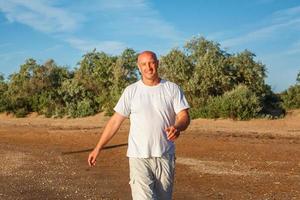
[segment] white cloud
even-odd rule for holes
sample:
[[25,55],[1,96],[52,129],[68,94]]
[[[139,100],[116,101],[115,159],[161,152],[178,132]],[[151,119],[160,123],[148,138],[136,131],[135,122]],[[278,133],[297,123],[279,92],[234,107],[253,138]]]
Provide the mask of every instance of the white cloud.
[[[273,89],[277,92],[283,91],[285,89],[290,85],[294,84],[295,80],[295,75],[299,69],[300,39],[298,32],[300,32],[300,6],[290,8],[277,11],[253,24],[248,24],[247,27],[255,27],[246,32],[242,28],[233,30],[235,31],[230,34],[237,36],[232,37],[220,36],[219,38],[220,43],[223,47],[237,50],[238,49],[243,49],[251,47],[256,48],[257,57],[268,67],[268,75],[267,82],[272,85]],[[239,35],[237,32],[245,32]],[[222,40],[221,38],[228,38]],[[280,80],[280,85],[278,81],[278,80]]]
[[125,35],[138,36],[145,36],[154,38],[158,38],[176,41],[182,40],[181,37],[181,33],[171,24],[162,18],[162,17],[149,1],[143,0],[103,0],[98,1],[93,1],[94,8],[90,8],[90,12],[101,12],[102,15],[106,16],[110,21],[104,22],[104,26],[108,26],[108,28],[114,32],[121,33]]
[[284,19],[295,16],[295,15],[299,15],[300,13],[300,6],[295,6],[297,7],[287,8],[289,9],[280,10],[274,13],[273,12],[273,16],[275,19],[279,19],[283,18]]
[[[9,22],[18,22],[29,26],[37,30],[48,33],[61,33],[74,31],[79,27],[84,20],[99,20],[100,26],[107,27],[110,31],[130,35],[136,35],[173,40],[180,40],[180,32],[171,24],[164,20],[156,9],[151,5],[149,1],[143,0],[101,0],[79,1],[74,4],[68,4],[63,6],[59,5],[59,1],[39,0],[32,0],[28,1],[20,0],[0,0],[0,9],[5,15]],[[90,16],[96,17],[91,19]],[[104,16],[105,19],[100,18]]]
[[11,22],[18,22],[29,26],[37,30],[48,33],[54,33],[67,32],[75,30],[79,26],[79,22],[83,19],[81,16],[73,14],[65,9],[55,7],[50,3],[53,1],[41,0],[32,0],[28,1],[20,0],[0,0],[0,10],[4,13],[6,18]]
[[100,4],[99,8],[102,10],[111,10],[113,9],[118,10],[122,10],[143,9],[147,9],[148,5],[146,1],[144,0],[126,0],[128,1],[120,0],[98,0],[98,1]]
[[60,44],[56,44],[56,45],[49,47],[43,50],[45,52],[53,51],[57,50],[62,47],[64,46]]
[[298,41],[293,44],[292,45],[289,49],[283,52],[283,54],[289,55],[293,55],[297,54],[299,58],[300,54],[300,41]]
[[25,55],[25,51],[17,51],[13,52],[8,52],[2,53],[0,54],[0,58],[2,62],[4,61],[8,61],[13,60],[17,57],[19,57],[21,55]]
[[[162,39],[167,42],[176,43],[183,42],[184,39],[179,31],[171,24],[164,20],[160,14],[148,0],[88,0],[79,0],[74,3],[68,3],[55,0],[32,0],[28,1],[20,0],[0,0],[0,12],[2,12],[10,23],[20,23],[47,34],[57,39],[68,43],[72,47],[84,52],[93,50],[95,48],[100,51],[104,51],[108,53],[115,54],[120,52],[128,46],[122,39],[126,37],[137,37],[147,39]],[[115,35],[111,38],[106,36],[106,39],[102,39],[100,35],[90,34],[89,29],[100,31],[97,27],[101,27],[101,31]],[[95,21],[100,23],[95,25]]]
[[288,30],[285,28],[291,28],[295,27],[300,24],[300,18],[296,18],[298,19],[292,19],[288,21],[281,23],[270,25],[253,31],[241,36],[225,40],[221,42],[222,45],[226,47],[238,46],[239,45],[254,41],[257,41],[263,39],[271,39],[280,35],[279,32]]
[[280,38],[285,31],[294,30],[300,30],[300,7],[295,7],[287,9],[286,9],[275,12],[271,17],[271,19],[267,24],[262,27],[244,34],[237,37],[233,37],[222,41],[221,44],[226,47],[230,47],[237,46],[247,43],[260,41],[264,39],[265,40],[270,40],[276,38]]
[[99,41],[85,40],[73,37],[74,38],[69,38],[65,39],[66,41],[67,42],[73,47],[80,50],[80,51],[85,52],[92,51],[95,47],[97,50],[98,51],[103,51],[110,54],[118,54],[122,52],[126,47],[126,46],[124,43],[116,41]]

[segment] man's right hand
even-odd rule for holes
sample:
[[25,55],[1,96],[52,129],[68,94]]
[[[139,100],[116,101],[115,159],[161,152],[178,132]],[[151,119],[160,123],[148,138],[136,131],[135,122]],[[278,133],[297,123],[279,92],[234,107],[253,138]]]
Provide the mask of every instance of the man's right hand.
[[107,123],[99,140],[94,150],[89,154],[88,161],[89,166],[95,166],[97,157],[102,148],[103,147],[104,147],[106,143],[108,143],[115,134],[120,127],[122,123],[126,118],[126,117],[116,112],[114,114]]
[[96,160],[99,153],[99,150],[95,148],[89,155],[88,158],[88,163],[90,167],[97,165],[96,164]]

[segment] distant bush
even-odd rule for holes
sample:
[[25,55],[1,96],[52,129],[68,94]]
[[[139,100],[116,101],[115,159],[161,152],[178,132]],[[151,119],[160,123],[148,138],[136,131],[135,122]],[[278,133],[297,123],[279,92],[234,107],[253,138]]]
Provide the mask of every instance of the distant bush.
[[57,116],[55,117],[61,116],[62,118],[63,113],[60,108],[65,106],[61,106],[60,101],[55,91],[45,91],[38,95],[34,96],[34,98],[32,98],[32,106],[35,105],[33,108],[34,112],[35,111],[48,117]]
[[58,66],[53,60],[49,60],[43,64],[39,64],[33,59],[28,59],[20,67],[19,71],[10,75],[6,84],[3,74],[0,74],[0,112],[7,112],[15,114],[18,117],[23,117],[32,112],[45,115],[47,117],[61,117],[65,116],[72,117],[82,117],[95,114],[103,111],[107,114],[112,114],[115,105],[125,87],[137,80],[137,70],[136,63],[137,55],[135,51],[131,49],[125,49],[121,55],[117,56],[112,56],[102,52],[96,52],[95,50],[84,55],[82,59],[79,63],[79,68],[73,71],[69,71],[66,67]]
[[7,110],[7,106],[6,97],[4,95],[0,95],[0,113],[3,112],[5,112]]
[[7,85],[4,79],[4,77],[1,73],[0,75],[0,112],[4,112],[7,108],[7,98],[5,94],[5,92],[7,89]]
[[28,109],[24,108],[18,108],[14,110],[14,113],[17,118],[21,118],[26,116],[29,112],[28,113]]
[[281,94],[276,94],[272,91],[270,87],[269,86],[266,90],[266,92],[263,97],[262,101],[263,107],[260,113],[260,116],[264,118],[271,119],[276,119],[284,117],[286,113],[285,109],[282,105],[282,99],[280,95]]
[[200,118],[198,117],[207,118],[229,118],[241,120],[246,120],[252,118],[257,117],[261,109],[261,107],[259,99],[254,92],[251,91],[248,87],[243,85],[240,85],[228,92],[225,92],[223,96],[210,97],[205,106],[191,110],[191,114],[192,118]]
[[69,116],[74,118],[78,117],[82,117],[92,115],[96,113],[94,107],[93,109],[92,101],[90,99],[86,98],[79,102],[73,102],[69,104],[67,104],[67,108],[68,114]]
[[[93,103],[93,96],[92,92],[84,88],[84,86],[75,79],[70,79],[65,81],[64,81],[60,89],[59,90],[59,97],[60,95],[62,101],[65,106],[64,114],[74,118],[77,117],[83,117],[88,115],[92,115],[96,113],[99,106],[97,104]],[[62,110],[57,108],[56,111],[59,110],[63,111]],[[55,113],[56,115],[59,113]]]
[[295,86],[291,86],[288,90],[284,91],[281,95],[282,100],[283,100],[282,104],[285,109],[299,109],[300,107],[300,85],[293,85]]
[[[163,77],[180,85],[183,90],[190,105],[194,109],[191,109],[191,114],[194,118],[201,117],[207,117],[212,118],[226,116],[236,118],[246,118],[257,114],[250,114],[251,109],[246,108],[246,113],[235,116],[240,110],[233,111],[232,113],[227,113],[228,110],[233,110],[237,104],[229,105],[225,98],[229,98],[227,93],[234,90],[238,85],[242,85],[246,86],[251,94],[255,96],[261,107],[260,112],[261,116],[265,116],[262,114],[273,115],[280,115],[284,112],[280,105],[280,98],[275,98],[270,88],[265,82],[267,75],[266,66],[262,63],[255,60],[255,54],[247,50],[235,54],[231,54],[221,48],[219,43],[207,40],[202,37],[196,37],[187,42],[183,49],[174,49],[165,55],[161,57],[159,70]],[[219,106],[219,104],[224,104],[224,106]],[[226,105],[230,106],[227,109]],[[235,109],[240,109],[237,106]]]
[[300,107],[300,71],[299,71],[296,78],[296,83],[295,85],[290,87],[286,90],[280,94],[280,96],[282,100],[282,106],[286,109],[299,109]]
[[[284,112],[283,108],[299,108],[299,87],[293,87],[280,96],[273,93],[270,87],[265,82],[267,70],[264,64],[255,60],[255,54],[247,50],[236,54],[232,54],[221,48],[219,44],[201,37],[196,37],[186,43],[183,48],[173,49],[165,55],[161,56],[159,69],[161,76],[178,84],[182,88],[191,107],[191,117],[196,118],[200,117],[209,118],[220,118],[247,119],[259,116],[266,117],[281,116]],[[9,76],[7,82],[0,73],[0,112],[6,111],[14,114],[20,118],[31,112],[36,112],[47,117],[81,117],[91,115],[100,112],[110,115],[114,113],[113,109],[125,87],[141,78],[136,64],[138,54],[132,49],[126,49],[119,55],[110,55],[104,52],[98,52],[94,49],[84,55],[72,72],[65,67],[57,65],[53,60],[49,60],[43,64],[39,64],[33,59],[28,59],[20,67],[19,71]],[[299,85],[300,79],[300,72],[297,79]]]
[[8,100],[7,104],[8,112],[11,113],[15,114],[16,117],[24,117],[31,112],[29,100],[27,97],[21,97],[11,98],[11,96]]

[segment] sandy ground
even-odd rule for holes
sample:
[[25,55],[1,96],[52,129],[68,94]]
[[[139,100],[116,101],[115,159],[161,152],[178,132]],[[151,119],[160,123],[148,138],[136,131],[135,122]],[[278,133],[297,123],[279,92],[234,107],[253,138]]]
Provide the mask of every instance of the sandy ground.
[[[90,168],[87,164],[87,156],[98,140],[102,130],[108,118],[101,114],[91,117],[76,119],[49,119],[33,114],[27,118],[17,119],[1,113],[0,118],[0,199],[10,200],[27,199],[131,199],[129,183],[128,162],[126,155],[129,121],[125,122],[118,133],[101,153],[98,159],[96,167]],[[290,112],[286,118],[278,120],[257,120],[245,121],[221,120],[209,120],[199,119],[192,122],[188,130],[184,132],[176,142],[177,149],[176,174],[174,193],[174,199],[286,199],[300,199],[300,110]]]

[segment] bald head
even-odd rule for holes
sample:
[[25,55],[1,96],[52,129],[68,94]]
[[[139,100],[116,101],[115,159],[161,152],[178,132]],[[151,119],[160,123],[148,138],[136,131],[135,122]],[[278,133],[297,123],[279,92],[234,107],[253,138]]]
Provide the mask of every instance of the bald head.
[[155,53],[151,51],[144,51],[140,53],[139,52],[138,58],[138,62],[144,57],[151,57],[156,61],[157,61],[157,57]]
[[140,72],[142,76],[142,79],[145,84],[154,85],[158,83],[159,83],[159,78],[157,68],[158,70],[159,61],[158,61],[155,53],[151,51],[142,51],[138,56],[138,60],[137,64]]

